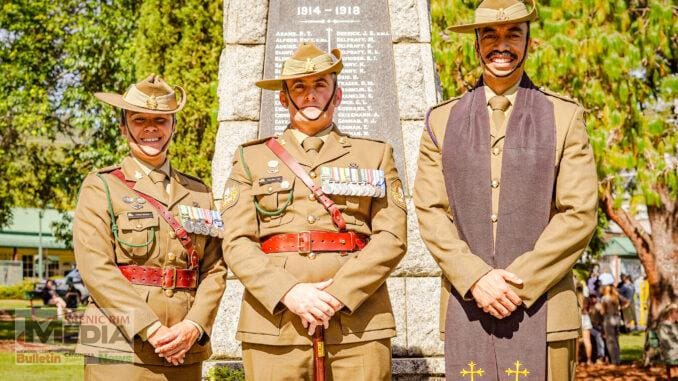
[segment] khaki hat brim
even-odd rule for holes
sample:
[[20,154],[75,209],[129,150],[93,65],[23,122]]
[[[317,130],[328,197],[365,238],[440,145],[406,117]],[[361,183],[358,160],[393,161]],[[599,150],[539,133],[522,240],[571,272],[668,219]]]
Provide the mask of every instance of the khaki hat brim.
[[175,87],[180,90],[182,96],[179,104],[178,104],[176,109],[170,110],[161,110],[145,108],[126,102],[121,94],[113,93],[104,93],[102,92],[94,93],[94,96],[103,102],[117,108],[139,113],[160,114],[173,114],[182,110],[186,103],[186,95],[184,89],[179,86]]
[[520,18],[507,20],[499,20],[490,22],[480,23],[476,23],[457,25],[448,27],[447,30],[452,32],[459,33],[474,33],[476,29],[495,25],[499,25],[512,24],[526,22],[530,21],[534,21],[538,19],[537,11],[534,7],[529,14]]
[[330,73],[335,72],[339,74],[343,68],[342,58],[340,57],[334,64],[325,69],[321,71],[290,76],[282,76],[278,78],[274,79],[266,79],[258,81],[255,83],[257,87],[268,90],[278,91],[282,90],[282,85],[283,81],[296,79],[319,75],[322,76]]

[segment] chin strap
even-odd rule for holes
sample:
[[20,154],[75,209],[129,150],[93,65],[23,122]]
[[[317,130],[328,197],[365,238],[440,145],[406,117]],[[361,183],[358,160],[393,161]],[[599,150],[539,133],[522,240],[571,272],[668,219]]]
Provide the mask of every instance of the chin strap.
[[334,82],[333,91],[331,97],[325,106],[320,114],[315,118],[310,118],[299,108],[290,95],[288,87],[285,81],[282,82],[283,89],[288,99],[296,110],[301,113],[303,117],[310,121],[315,121],[319,120],[322,116],[328,109],[330,105],[334,100],[336,94],[337,86],[337,81],[335,78]]
[[499,75],[494,72],[486,63],[481,53],[480,55],[479,44],[480,46],[478,29],[475,30],[476,38],[476,50],[480,59],[482,65],[484,69],[488,70],[491,74],[498,78],[503,78],[511,76],[515,71],[522,67],[527,56],[529,44],[530,34],[530,25],[528,21],[528,30],[526,38],[526,43],[524,51],[523,57],[519,63],[512,71],[507,74],[503,75]]

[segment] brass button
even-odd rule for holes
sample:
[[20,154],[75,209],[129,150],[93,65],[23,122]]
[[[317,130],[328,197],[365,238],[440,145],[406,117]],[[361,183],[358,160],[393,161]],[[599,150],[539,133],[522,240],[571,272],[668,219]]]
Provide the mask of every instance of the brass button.
[[494,188],[498,188],[499,186],[499,180],[495,179],[493,179],[491,183],[491,187]]
[[141,229],[142,227],[142,225],[141,224],[137,224],[136,227],[136,229]]
[[175,260],[176,259],[176,255],[172,252],[169,252],[167,256],[167,258],[170,262]]
[[491,220],[494,224],[495,223],[498,221],[498,217],[497,214],[492,214],[491,216]]
[[339,139],[339,143],[341,144],[345,144],[345,140],[344,137],[342,137]]
[[170,239],[174,239],[176,238],[176,234],[173,230],[169,232],[169,235]]
[[316,174],[315,171],[311,171],[310,173],[309,171],[309,176],[312,178],[316,178]]
[[272,192],[273,191],[273,187],[271,186],[270,185],[267,189],[268,192]]
[[175,292],[171,289],[168,289],[164,290],[164,292],[165,296],[169,297],[173,297],[174,293]]
[[501,151],[500,150],[498,147],[494,147],[492,150],[492,154],[496,156],[500,154]]
[[312,260],[316,258],[316,253],[312,252],[311,251],[308,255],[308,258]]
[[316,222],[316,217],[312,215],[309,215],[307,218],[308,223],[313,224]]
[[313,193],[311,193],[308,195],[308,199],[311,201],[315,201],[316,199]]

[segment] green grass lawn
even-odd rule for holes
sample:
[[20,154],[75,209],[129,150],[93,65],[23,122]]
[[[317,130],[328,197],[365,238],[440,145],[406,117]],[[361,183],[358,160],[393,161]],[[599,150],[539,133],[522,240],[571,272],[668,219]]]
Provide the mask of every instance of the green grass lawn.
[[[21,299],[0,299],[0,310],[12,309],[21,308],[29,308],[30,304],[29,300]],[[33,303],[34,306],[42,306],[43,302],[40,300],[34,300]]]
[[0,379],[7,381],[57,381],[72,380],[74,381],[83,379],[83,362],[81,356],[70,357],[66,363],[58,364],[32,364],[28,365],[20,364],[16,364],[15,352],[0,352]]
[[621,361],[624,363],[630,363],[642,360],[644,351],[645,333],[644,331],[640,331],[627,334],[623,334],[619,336],[619,341],[621,353]]

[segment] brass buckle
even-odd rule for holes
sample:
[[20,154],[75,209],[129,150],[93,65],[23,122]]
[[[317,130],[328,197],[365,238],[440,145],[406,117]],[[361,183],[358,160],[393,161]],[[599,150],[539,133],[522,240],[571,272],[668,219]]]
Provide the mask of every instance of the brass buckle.
[[[305,231],[303,232],[299,232],[297,235],[297,249],[300,254],[311,254],[311,232],[309,231]],[[302,242],[303,241],[306,243],[302,244]]]
[[[163,272],[162,287],[165,290],[173,290],[176,288],[177,278],[177,268],[173,266],[171,267],[167,267],[163,268]],[[171,286],[166,286],[167,271],[171,270],[172,274],[172,278],[173,280]]]

